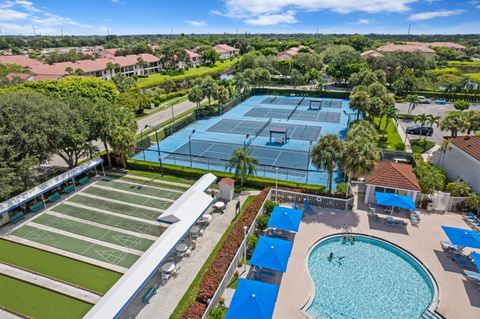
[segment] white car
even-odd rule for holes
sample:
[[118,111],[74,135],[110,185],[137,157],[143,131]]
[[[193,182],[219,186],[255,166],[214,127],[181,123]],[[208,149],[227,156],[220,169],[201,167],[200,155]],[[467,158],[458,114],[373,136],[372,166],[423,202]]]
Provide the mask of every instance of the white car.
[[430,104],[431,102],[432,101],[424,96],[417,96],[419,100],[420,103],[423,104]]

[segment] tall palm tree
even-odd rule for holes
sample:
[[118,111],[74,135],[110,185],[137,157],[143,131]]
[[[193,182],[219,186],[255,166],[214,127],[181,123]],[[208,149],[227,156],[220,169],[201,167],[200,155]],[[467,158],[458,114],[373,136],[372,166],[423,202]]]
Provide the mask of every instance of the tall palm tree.
[[226,164],[226,168],[230,171],[235,170],[235,177],[240,177],[241,185],[242,187],[246,178],[255,174],[256,170],[256,166],[258,163],[257,159],[251,156],[251,149],[247,147],[247,148],[240,147],[235,150]]
[[451,148],[449,144],[449,140],[447,139],[444,141],[443,141],[439,148],[440,153],[441,151],[442,157],[442,168],[444,168],[444,164],[446,153]]
[[208,99],[209,105],[210,107],[211,103],[211,99],[214,95],[215,96],[217,89],[218,91],[218,86],[216,82],[212,78],[208,78],[203,82],[202,87],[203,92]]
[[371,139],[367,136],[357,136],[346,143],[343,156],[343,165],[346,171],[350,173],[352,179],[358,175],[364,175],[368,173],[373,169],[380,158],[380,155],[376,143],[371,141]]
[[467,132],[468,135],[471,134],[471,131],[476,131],[480,129],[480,111],[475,111],[471,110],[469,111],[463,112],[463,115],[465,123],[465,128]]
[[242,93],[250,87],[250,83],[248,78],[247,78],[243,72],[236,75],[235,74],[234,80],[235,84],[238,94],[240,94]]
[[312,163],[319,169],[325,169],[328,174],[328,192],[331,193],[332,187],[333,178],[333,174],[334,168],[338,165],[342,158],[343,151],[344,145],[343,141],[335,134],[326,134],[320,138],[316,144],[312,148],[311,153]]
[[[421,127],[421,135],[423,131],[423,129],[428,122],[430,121],[431,115],[424,114],[420,114],[415,117],[415,123],[420,123]],[[426,138],[426,133],[425,135],[425,140]]]
[[419,105],[420,101],[417,95],[407,95],[406,100],[409,104],[409,107],[407,113],[410,114],[415,108],[415,107]]
[[385,124],[383,132],[382,140],[386,139],[385,138],[385,136],[389,122],[392,119],[396,119],[397,117],[397,111],[395,107],[389,106],[391,107],[387,107],[384,111],[383,114],[385,117]]
[[204,93],[202,89],[198,86],[195,86],[189,91],[188,96],[188,100],[193,103],[195,103],[197,108],[198,108],[200,104],[204,97]]
[[354,88],[351,93],[350,98],[349,104],[352,110],[354,110],[358,113],[356,117],[358,120],[360,113],[365,113],[367,112],[369,108],[369,104],[370,96],[367,90],[367,86],[359,85]]
[[440,122],[440,128],[443,130],[447,130],[451,132],[451,137],[455,137],[457,136],[459,131],[464,131],[465,129],[465,119],[462,112],[460,111],[449,111],[451,112],[447,112],[447,114]]

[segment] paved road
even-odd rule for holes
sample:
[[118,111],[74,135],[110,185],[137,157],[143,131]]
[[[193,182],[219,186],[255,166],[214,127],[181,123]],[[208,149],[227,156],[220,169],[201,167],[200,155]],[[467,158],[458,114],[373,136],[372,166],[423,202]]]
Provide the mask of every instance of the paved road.
[[[428,104],[420,104],[410,113],[415,115],[424,114],[430,114],[436,116],[444,117],[447,111],[454,111],[455,109],[451,103],[446,105]],[[434,126],[434,131],[433,136],[426,138],[433,141],[438,144],[442,143],[444,139],[444,136],[449,136],[451,132],[447,131],[442,131],[439,127]],[[396,103],[396,107],[400,114],[407,114],[408,110],[408,103]],[[404,126],[406,127],[417,124],[413,120],[401,120]],[[473,110],[480,111],[480,104],[472,104],[468,110]],[[418,138],[419,136],[414,135],[410,135],[410,138]]]

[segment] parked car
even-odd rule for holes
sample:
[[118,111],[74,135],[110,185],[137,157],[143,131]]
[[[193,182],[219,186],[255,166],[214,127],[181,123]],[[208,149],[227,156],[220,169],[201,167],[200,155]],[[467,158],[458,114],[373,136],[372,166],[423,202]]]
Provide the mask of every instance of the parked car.
[[419,102],[422,104],[430,104],[431,102],[432,101],[424,96],[418,96]]
[[419,135],[426,136],[431,136],[433,133],[433,128],[430,126],[426,126],[414,125],[416,126],[411,126],[407,127],[407,131],[406,129],[407,134]]

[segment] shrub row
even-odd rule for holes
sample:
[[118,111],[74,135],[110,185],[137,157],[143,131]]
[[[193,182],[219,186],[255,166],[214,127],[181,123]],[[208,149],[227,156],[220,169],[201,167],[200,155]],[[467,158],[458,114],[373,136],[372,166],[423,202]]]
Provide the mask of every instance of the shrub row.
[[181,90],[174,92],[163,94],[156,96],[152,97],[152,102],[157,106],[166,101],[171,99],[183,96],[187,94],[189,90],[187,89],[183,89],[185,90]]
[[233,228],[217,254],[215,259],[206,272],[201,282],[197,296],[197,301],[206,304],[214,295],[229,266],[237,252],[244,238],[244,226],[250,227],[253,223],[257,214],[266,198],[270,188],[265,188],[253,201],[250,205],[244,212]]
[[189,305],[183,314],[182,318],[191,319],[197,318],[201,318],[206,310],[206,304],[196,301],[192,302],[194,303],[189,304]]
[[[221,171],[205,170],[203,169],[164,164],[163,169],[165,174],[182,177],[197,179],[210,172],[220,178],[228,177],[231,178],[236,178],[233,174]],[[316,185],[301,183],[278,180],[278,186],[301,189],[308,191],[310,193],[317,195],[326,195],[326,187],[322,185]],[[128,168],[133,170],[152,171],[160,171],[159,163],[139,160],[129,159],[127,161]],[[259,177],[248,177],[244,182],[244,186],[257,189],[261,189],[265,187],[274,185],[275,181],[274,179]],[[240,180],[236,179],[239,186]]]
[[308,90],[291,89],[275,88],[252,88],[252,95],[259,95],[263,94],[274,95],[289,95],[293,94],[301,96],[310,96],[330,98],[348,99],[350,95],[350,92],[338,91],[330,91]]

